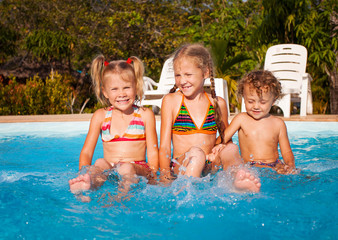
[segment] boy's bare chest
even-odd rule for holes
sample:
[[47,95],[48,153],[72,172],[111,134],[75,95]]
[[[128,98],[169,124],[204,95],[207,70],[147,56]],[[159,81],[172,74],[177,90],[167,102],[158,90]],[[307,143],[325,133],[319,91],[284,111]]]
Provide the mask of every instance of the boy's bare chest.
[[246,138],[247,140],[254,141],[275,142],[278,138],[278,133],[274,127],[272,126],[274,125],[269,124],[265,123],[267,124],[249,124],[246,126],[241,128],[239,132],[239,136]]

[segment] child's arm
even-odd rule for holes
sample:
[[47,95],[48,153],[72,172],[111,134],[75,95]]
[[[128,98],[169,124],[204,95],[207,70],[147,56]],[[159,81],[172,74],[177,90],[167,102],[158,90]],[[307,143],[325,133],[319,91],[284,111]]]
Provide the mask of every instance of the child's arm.
[[287,133],[287,129],[285,123],[281,120],[279,136],[279,143],[282,156],[283,159],[286,165],[293,169],[295,168],[295,162],[293,153],[291,149]]
[[[223,133],[224,139],[224,143],[220,145],[221,140],[220,135],[216,140],[216,146],[213,148],[211,153],[207,155],[207,159],[211,161],[215,161],[214,160],[218,154],[225,146],[225,144],[232,141],[232,137],[240,127],[239,121],[237,121],[238,123],[238,127],[235,127],[234,120],[232,121],[232,125],[230,124],[229,126],[228,119],[228,115],[227,106],[225,100],[222,98],[218,97],[218,103],[221,110],[222,118],[223,124],[224,122],[225,129]],[[230,126],[230,125],[231,125],[231,129]]]
[[86,166],[91,165],[94,152],[100,132],[102,123],[103,118],[104,120],[105,113],[104,109],[98,109],[93,115],[91,119],[89,128],[88,133],[86,137],[86,139],[80,154],[79,163],[79,169],[80,171],[83,166]]
[[155,116],[153,112],[149,109],[148,108],[144,108],[145,112],[144,113],[146,137],[146,141],[147,153],[148,163],[152,171],[156,174],[157,171],[159,166],[158,155],[158,142],[156,130],[156,125]]
[[225,129],[223,134],[224,138],[224,142],[226,143],[230,141],[235,133],[241,128],[241,124],[243,120],[245,117],[244,113],[240,113],[236,115],[231,122]]
[[161,174],[162,177],[170,177],[170,173],[171,151],[171,147],[172,125],[172,105],[170,100],[170,96],[166,95],[163,99],[161,109],[161,124],[160,139],[159,158]]
[[[225,128],[223,133],[224,139],[224,144],[227,143],[232,140],[232,137],[240,127],[241,119],[245,116],[241,113],[235,116],[230,125],[229,126],[228,118],[228,114],[227,105],[224,99],[220,97],[217,97],[218,101],[218,104],[221,110],[222,118],[223,123]],[[217,145],[220,141],[219,138],[221,137],[218,137],[217,141],[216,139],[216,143]]]

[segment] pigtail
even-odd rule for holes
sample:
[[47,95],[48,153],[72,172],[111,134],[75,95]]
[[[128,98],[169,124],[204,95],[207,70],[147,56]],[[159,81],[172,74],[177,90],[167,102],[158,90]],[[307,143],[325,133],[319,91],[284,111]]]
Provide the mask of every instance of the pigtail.
[[211,84],[210,88],[211,92],[211,95],[214,100],[215,106],[215,120],[221,139],[221,143],[225,142],[224,141],[224,136],[223,136],[225,128],[224,123],[222,120],[222,116],[219,105],[218,104],[218,100],[216,95],[214,79],[213,68],[211,57],[209,59],[208,67],[209,65],[210,80]]
[[176,83],[170,90],[169,93],[175,93],[177,89]]
[[131,63],[130,63],[133,67],[136,79],[136,90],[138,99],[136,100],[140,100],[143,98],[144,92],[143,85],[144,87],[144,82],[143,78],[144,72],[144,66],[142,61],[138,58],[134,56],[131,56],[127,61],[128,64],[130,59],[131,61]]
[[[202,71],[203,73],[207,73],[209,70],[209,74],[211,83],[210,91],[211,89],[211,95],[214,100],[215,116],[215,121],[223,144],[224,140],[224,136],[223,136],[225,128],[224,122],[222,120],[222,116],[221,112],[216,95],[215,88],[213,68],[213,64],[212,59],[210,53],[203,45],[197,44],[187,44],[178,49],[174,55],[173,62],[177,59],[182,56],[186,56],[193,57],[196,64]],[[174,92],[177,88],[175,85],[169,92]]]
[[103,73],[105,66],[106,68],[105,63],[107,63],[103,55],[98,55],[93,61],[91,65],[91,71],[92,85],[96,96],[100,103],[105,106],[109,106],[110,104],[108,100],[109,99],[106,99],[102,91],[103,85]]

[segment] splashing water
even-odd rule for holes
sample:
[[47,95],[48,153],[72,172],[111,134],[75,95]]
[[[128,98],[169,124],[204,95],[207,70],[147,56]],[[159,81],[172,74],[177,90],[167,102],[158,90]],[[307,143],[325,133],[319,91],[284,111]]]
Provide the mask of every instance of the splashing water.
[[[108,181],[99,189],[85,194],[93,200],[88,203],[79,202],[69,191],[68,180],[76,176],[78,165],[78,157],[85,139],[88,124],[81,130],[78,123],[23,124],[16,124],[8,130],[8,125],[0,125],[0,182],[1,186],[0,197],[2,223],[0,227],[0,239],[99,239],[103,238],[114,239],[271,239],[336,239],[338,215],[334,213],[338,206],[336,199],[338,186],[338,154],[337,150],[338,130],[338,123],[306,123],[287,123],[291,147],[294,152],[297,167],[301,169],[301,173],[297,175],[278,175],[270,169],[253,168],[260,177],[262,185],[261,192],[257,194],[239,194],[232,192],[231,186],[232,182],[231,174],[223,171],[199,179],[180,176],[168,186],[148,184],[146,178],[139,178],[139,183],[134,185],[128,194],[117,201],[115,197],[119,194],[116,172],[112,173]],[[99,142],[93,159],[103,156],[102,143]],[[77,132],[63,130],[60,134],[57,129],[72,128],[73,124]],[[238,144],[236,135],[232,140]]]

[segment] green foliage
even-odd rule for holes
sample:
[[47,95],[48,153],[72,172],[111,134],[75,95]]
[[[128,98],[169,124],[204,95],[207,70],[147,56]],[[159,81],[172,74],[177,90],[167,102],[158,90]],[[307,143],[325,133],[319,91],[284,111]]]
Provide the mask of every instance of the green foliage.
[[192,41],[196,41],[201,42],[208,46],[210,46],[216,68],[216,76],[227,80],[228,83],[229,99],[232,112],[235,108],[239,106],[237,95],[237,82],[240,77],[247,72],[255,68],[258,64],[257,60],[250,47],[251,37],[255,24],[260,23],[259,18],[255,12],[259,10],[260,5],[255,1],[251,1],[243,2],[239,0],[229,2],[225,1],[215,1],[203,4],[195,14],[189,17],[192,25],[187,28],[182,29],[182,33],[191,35]]
[[[329,101],[338,103],[338,96],[333,95],[335,90],[332,87],[338,85],[333,81],[338,81],[337,76],[338,65],[337,58],[338,41],[337,36],[338,31],[336,23],[333,19],[337,19],[337,5],[336,1],[328,0],[330,1],[321,1],[318,5],[314,4],[311,5],[311,10],[303,22],[296,27],[296,35],[300,43],[306,47],[308,51],[308,65],[307,69],[310,73],[314,80],[311,85],[312,87],[314,103],[314,113],[325,113],[332,112],[330,108]],[[330,95],[330,86],[334,91]]]
[[313,82],[312,82],[311,86],[312,90],[313,102],[313,109],[314,113],[324,114],[328,114],[329,112],[329,103],[328,101],[330,93],[329,89],[329,83],[327,80],[327,76],[325,75],[320,74],[316,74],[312,76],[317,80]]
[[262,14],[263,18],[262,22],[257,29],[256,34],[257,40],[263,44],[267,44],[275,41],[278,43],[297,43],[295,27],[299,24],[301,24],[309,11],[309,7],[308,0],[288,0],[284,1],[274,0],[262,0],[263,9]]
[[17,33],[12,29],[7,26],[5,26],[2,24],[0,24],[0,63],[1,63],[5,62],[8,57],[15,55],[17,51],[16,46],[16,42],[19,37]]
[[46,108],[46,103],[48,100],[46,94],[45,85],[41,78],[37,75],[36,74],[33,78],[27,80],[26,83],[24,93],[25,94],[21,97],[24,98],[25,104],[24,103],[25,111],[28,114],[43,114],[47,112],[48,112]]
[[47,101],[48,105],[46,106],[47,108],[47,113],[52,114],[69,113],[69,109],[67,108],[68,98],[73,89],[71,88],[69,84],[69,80],[63,78],[60,74],[51,72],[50,77],[46,79],[45,88]]
[[58,30],[58,32],[47,30],[43,30],[38,29],[33,31],[26,37],[25,42],[25,46],[27,50],[31,52],[33,56],[41,59],[42,60],[46,60],[50,61],[54,58],[61,60],[67,58],[71,54],[72,38],[63,32]]
[[[1,114],[37,114],[73,112],[78,112],[89,97],[90,99],[84,112],[89,112],[98,107],[91,91],[88,72],[91,61],[96,55],[101,53],[109,59],[126,59],[133,54],[144,61],[146,68],[146,75],[154,79],[159,79],[163,63],[176,48],[186,42],[199,42],[211,48],[215,59],[217,77],[222,77],[228,81],[231,108],[238,106],[236,94],[237,80],[251,70],[263,67],[266,50],[271,45],[281,43],[297,43],[306,46],[309,52],[308,71],[313,77],[312,87],[315,104],[315,113],[329,111],[328,99],[330,82],[326,75],[332,76],[337,71],[337,48],[338,44],[336,22],[337,5],[335,0],[320,1],[298,0],[249,0],[245,1],[239,0],[228,1],[220,0],[143,1],[105,0],[98,1],[76,0],[71,1],[65,0],[53,1],[37,0],[1,0],[0,5],[0,67],[19,65],[26,62],[35,65],[48,66],[47,73],[57,65],[61,67],[63,77],[55,73],[46,79],[41,79],[37,75],[26,81],[25,86],[22,79],[11,78],[7,84],[0,82]],[[64,75],[65,71],[72,73],[73,77]],[[82,71],[80,78],[74,73]]]
[[274,0],[263,0],[263,5],[264,9],[262,13],[264,17],[262,23],[255,32],[254,38],[258,46],[270,45],[282,43],[294,43],[304,45],[308,51],[308,58],[307,71],[313,78],[311,85],[313,93],[314,107],[314,113],[327,113],[329,110],[329,101],[338,103],[338,98],[333,91],[329,94],[329,89],[334,87],[337,80],[337,47],[338,43],[337,36],[337,26],[336,22],[337,16],[337,4],[335,0],[321,1],[295,0],[282,1]]
[[299,24],[296,28],[297,32],[297,36],[308,50],[309,54],[309,61],[314,63],[318,67],[324,69],[326,65],[329,68],[333,69],[337,60],[337,52],[338,40],[336,36],[338,32],[337,28],[338,27],[331,23],[331,16],[333,13],[331,9],[327,9],[331,5],[324,5],[324,3],[316,8],[319,9],[313,9],[302,24]]
[[1,79],[0,86],[0,114],[3,115],[14,115],[27,114],[25,110],[24,103],[25,105],[25,98],[21,97],[24,95],[24,85],[20,84],[16,81],[15,77],[11,77],[8,84],[4,85],[3,81]]
[[232,71],[233,67],[246,60],[248,60],[251,58],[246,54],[239,53],[235,56],[226,56],[226,51],[228,47],[228,41],[224,40],[214,40],[210,42],[211,46],[211,51],[214,58],[214,63],[216,67],[216,75],[221,78],[225,79],[227,82],[228,88],[229,104],[233,112],[235,107],[239,108],[239,104],[237,96],[237,82],[234,75]]
[[37,75],[26,81],[26,84],[18,83],[14,77],[11,78],[8,84],[4,84],[2,80],[0,82],[0,115],[21,115],[44,114],[60,114],[71,113],[67,106],[68,100],[68,96],[74,89],[70,86],[70,82],[60,75],[60,74],[52,72],[45,82]]

